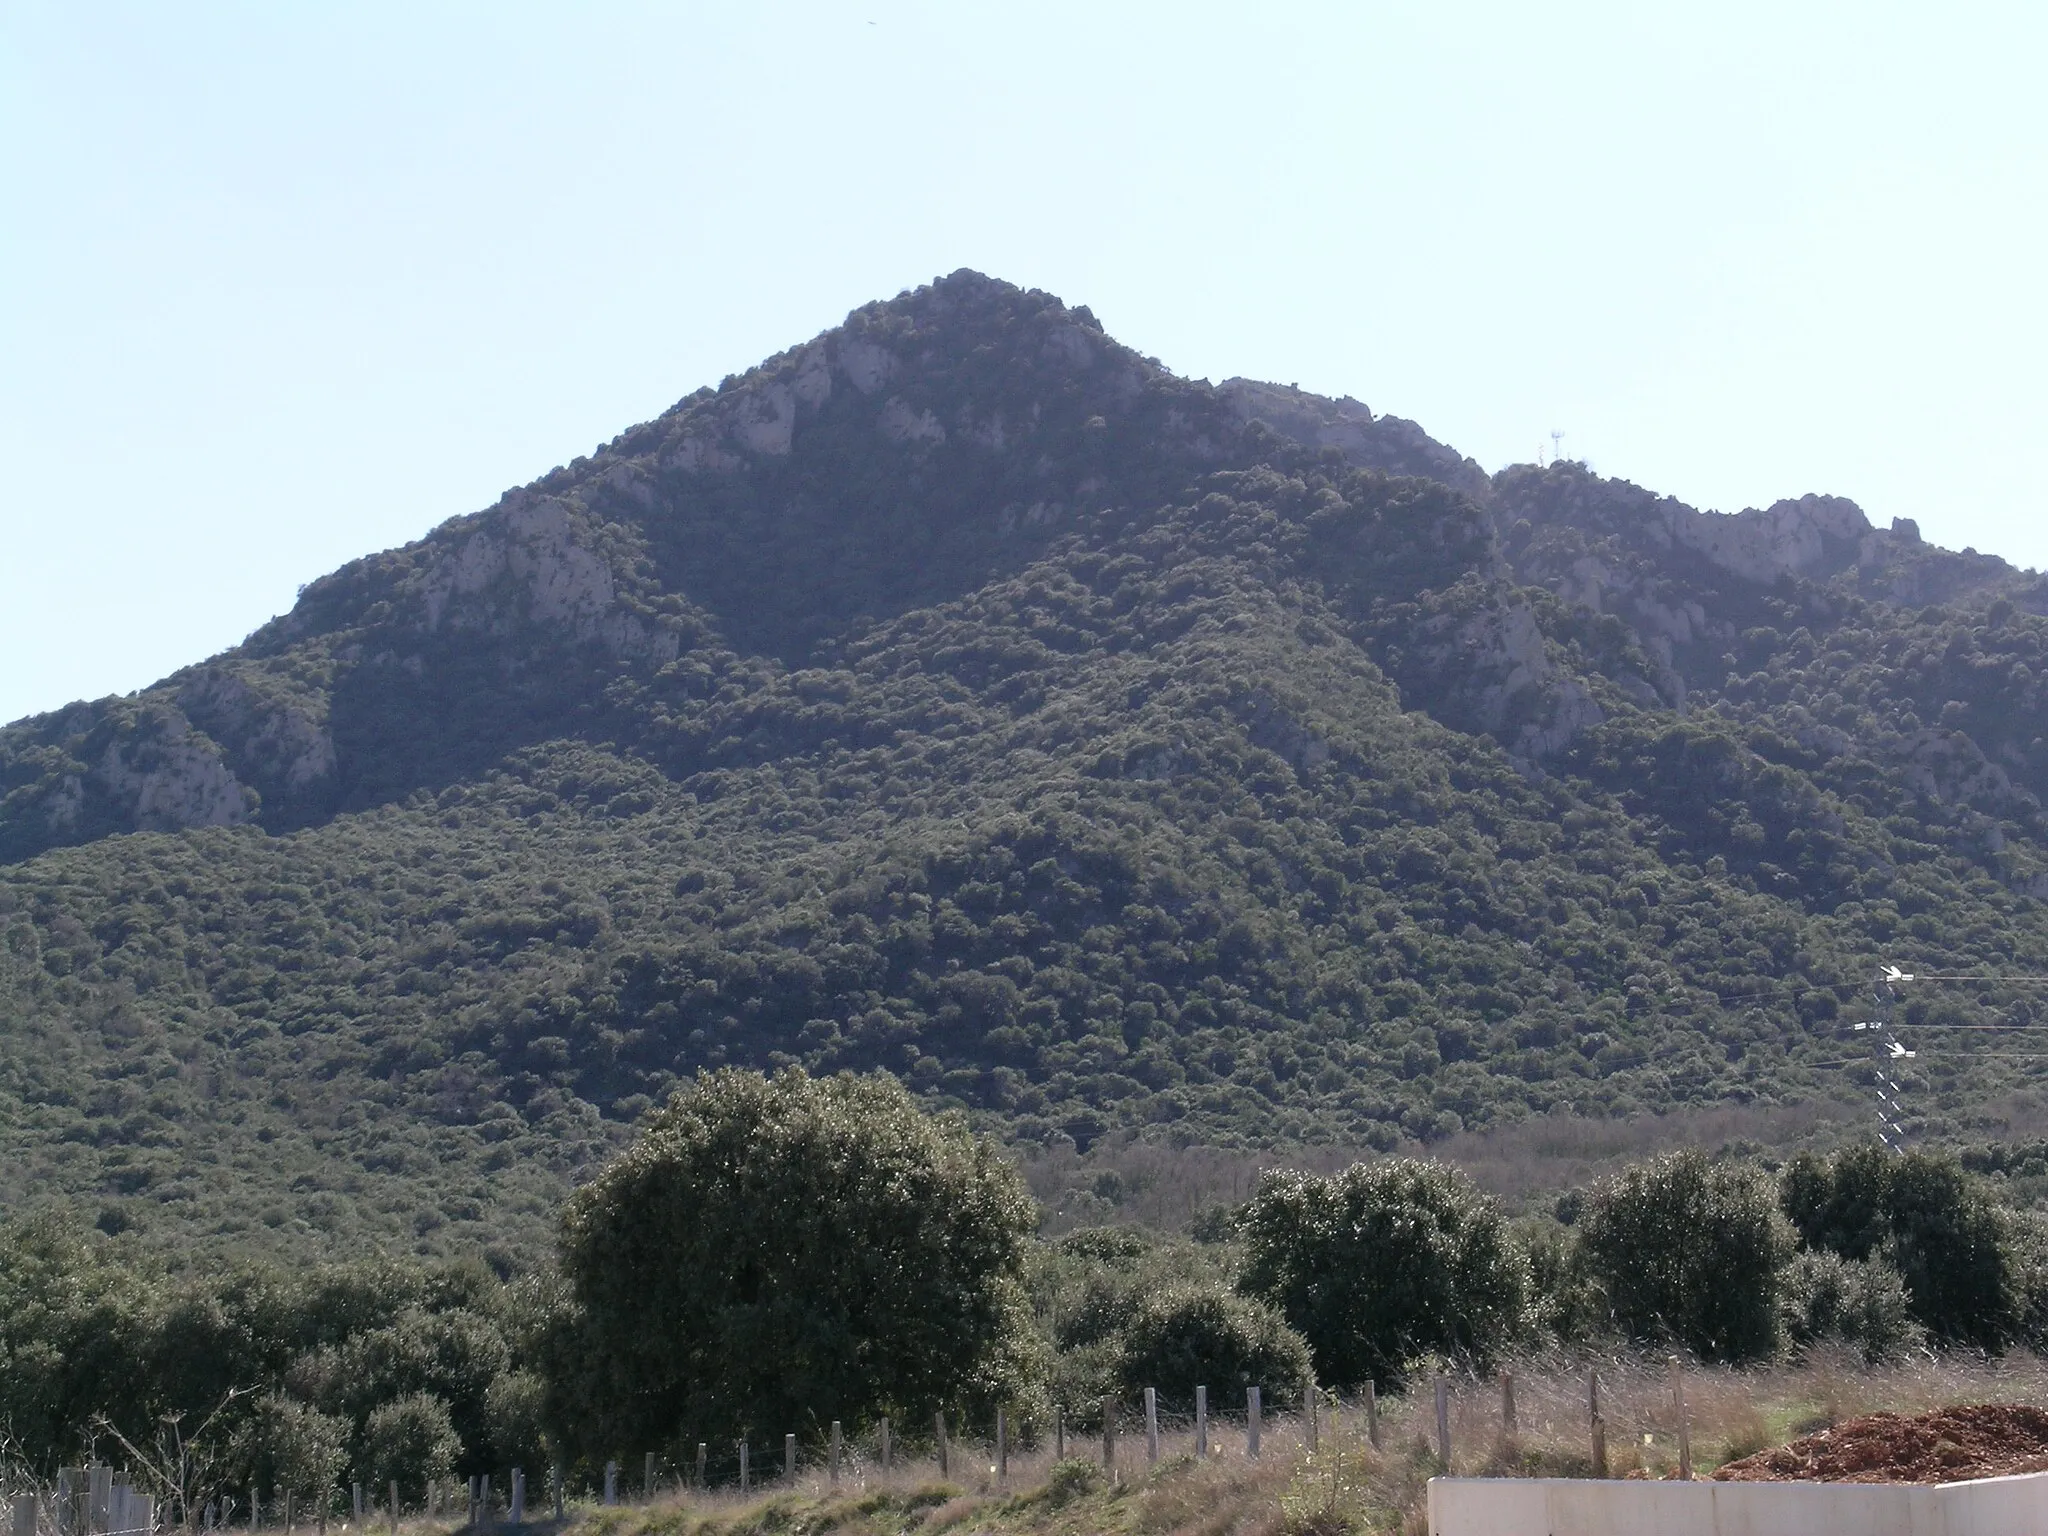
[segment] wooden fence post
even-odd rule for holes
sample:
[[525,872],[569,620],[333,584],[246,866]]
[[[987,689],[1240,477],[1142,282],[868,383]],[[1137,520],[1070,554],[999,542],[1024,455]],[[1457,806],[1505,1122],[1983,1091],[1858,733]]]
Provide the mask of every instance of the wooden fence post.
[[295,1495],[288,1489],[284,1497],[284,1529],[287,1536],[292,1536],[294,1528],[295,1511]]
[[389,1497],[388,1520],[389,1530],[395,1535],[397,1530],[399,1514],[399,1492],[397,1480],[390,1480],[388,1487]]
[[549,1475],[554,1520],[560,1523],[565,1517],[565,1503],[564,1472],[559,1462],[551,1465]]
[[1156,1389],[1148,1386],[1144,1390],[1144,1405],[1147,1440],[1148,1462],[1157,1463],[1159,1450]]
[[1309,1454],[1314,1455],[1319,1451],[1320,1425],[1319,1420],[1319,1394],[1312,1375],[1308,1382],[1305,1395],[1306,1427]]
[[1066,1452],[1064,1428],[1064,1405],[1055,1405],[1055,1460],[1060,1461],[1066,1459]]
[[886,1472],[893,1468],[893,1454],[891,1438],[890,1421],[886,1416],[880,1420],[880,1447],[882,1468]]
[[1113,1397],[1103,1396],[1102,1403],[1103,1464],[1105,1471],[1113,1473],[1115,1456],[1115,1403]]
[[1601,1408],[1599,1375],[1594,1369],[1589,1376],[1589,1418],[1591,1449],[1591,1471],[1594,1478],[1604,1479],[1609,1476],[1605,1420]]
[[785,1437],[784,1445],[785,1481],[793,1483],[796,1475],[797,1449],[797,1436],[789,1432]]
[[1197,1385],[1195,1389],[1196,1443],[1196,1453],[1198,1460],[1206,1460],[1208,1453],[1208,1410],[1206,1385]]
[[1252,1385],[1247,1392],[1247,1454],[1250,1459],[1258,1459],[1261,1453],[1262,1410],[1261,1389]]
[[1518,1427],[1513,1376],[1511,1372],[1503,1371],[1500,1377],[1503,1446],[1511,1446],[1518,1436]]
[[[491,1478],[489,1474],[483,1474],[479,1480],[479,1516],[482,1526],[486,1529],[492,1528],[495,1523],[492,1511],[492,1493]],[[392,1486],[393,1528],[395,1534],[396,1506],[397,1502],[395,1482]]]
[[999,1484],[1007,1481],[1007,1416],[1005,1407],[999,1405],[996,1411],[996,1474]]
[[936,1452],[940,1477],[945,1478],[950,1475],[949,1445],[944,1414],[941,1410],[935,1416]]
[[[86,1505],[86,1524],[87,1536],[107,1536],[111,1512],[112,1470],[108,1466],[90,1465],[85,1469],[87,1480]],[[251,1490],[252,1512],[254,1505],[254,1489]]]
[[1674,1401],[1678,1425],[1679,1451],[1680,1461],[1678,1474],[1679,1480],[1691,1481],[1693,1472],[1689,1432],[1689,1424],[1685,1397],[1681,1362],[1675,1357],[1671,1361]]
[[741,1490],[743,1495],[750,1491],[750,1469],[748,1443],[742,1439],[738,1444],[738,1450]]
[[34,1494],[25,1494],[14,1497],[12,1512],[12,1536],[37,1536],[37,1502]]
[[699,1493],[706,1492],[708,1443],[699,1442],[697,1448],[696,1471],[696,1488]]
[[[363,1488],[360,1481],[356,1481],[351,1484],[353,1522],[359,1526],[364,1523],[364,1505]],[[476,1479],[472,1476],[469,1481],[469,1524],[474,1526],[476,1518]]]
[[1438,1457],[1446,1473],[1450,1470],[1452,1449],[1449,1410],[1449,1388],[1447,1379],[1439,1374],[1435,1379],[1435,1402],[1437,1426]]
[[511,1471],[511,1492],[510,1523],[516,1527],[524,1525],[526,1517],[526,1496],[525,1477],[523,1469],[514,1467]]
[[55,1515],[58,1536],[82,1536],[81,1502],[84,1477],[82,1468],[68,1467],[60,1469],[58,1476],[57,1507]]
[[652,1502],[655,1496],[657,1461],[655,1453],[649,1452],[644,1455],[643,1486],[643,1502]]
[[842,1441],[842,1426],[840,1420],[834,1419],[830,1426],[830,1484],[835,1488],[839,1485]]
[[1368,1443],[1377,1450],[1381,1444],[1381,1435],[1375,1382],[1368,1378],[1364,1384],[1364,1390]]
[[606,1507],[616,1506],[618,1502],[618,1482],[620,1467],[616,1459],[606,1462],[604,1471],[603,1502]]

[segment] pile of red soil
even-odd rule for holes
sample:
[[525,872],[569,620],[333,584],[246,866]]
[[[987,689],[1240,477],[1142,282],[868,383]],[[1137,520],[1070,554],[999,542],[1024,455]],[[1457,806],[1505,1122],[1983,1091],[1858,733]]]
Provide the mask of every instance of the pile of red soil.
[[1978,1405],[1949,1408],[1912,1416],[1882,1413],[1857,1418],[1774,1449],[1722,1465],[1712,1476],[1722,1480],[1935,1484],[2048,1470],[2048,1410],[2016,1405]]

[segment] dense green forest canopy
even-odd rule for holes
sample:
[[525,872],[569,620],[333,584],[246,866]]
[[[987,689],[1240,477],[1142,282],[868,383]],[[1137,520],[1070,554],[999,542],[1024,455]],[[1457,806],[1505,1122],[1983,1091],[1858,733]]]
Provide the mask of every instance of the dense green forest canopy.
[[[2048,586],[1987,556],[1944,552],[1827,497],[1719,518],[1564,463],[1488,475],[1399,419],[1272,385],[1187,381],[1112,341],[1087,311],[965,272],[876,306],[419,541],[333,572],[243,645],[130,697],[77,705],[0,730],[0,1203],[73,1198],[110,1233],[285,1251],[377,1240],[434,1253],[531,1250],[557,1200],[683,1079],[721,1065],[882,1069],[1025,1148],[1096,1147],[1133,1134],[1220,1145],[1395,1147],[1540,1116],[1632,1116],[1716,1103],[1866,1102],[1876,1067],[1856,1035],[1880,961],[1957,975],[2047,974]],[[1979,1136],[2034,1114],[2026,1031],[2048,1022],[2027,990],[1992,982],[1906,989],[1894,1019],[1920,1053],[1894,1069],[1910,1136]]]

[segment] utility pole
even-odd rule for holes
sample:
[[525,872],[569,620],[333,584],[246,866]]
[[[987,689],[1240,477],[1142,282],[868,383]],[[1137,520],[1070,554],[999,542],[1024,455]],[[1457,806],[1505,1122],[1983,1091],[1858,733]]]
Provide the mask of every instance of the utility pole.
[[1895,984],[1916,979],[1896,966],[1888,966],[1873,988],[1880,1018],[1855,1022],[1854,1032],[1865,1034],[1871,1043],[1877,1062],[1873,1090],[1876,1101],[1879,1140],[1894,1153],[1904,1153],[1905,1133],[1901,1124],[1905,1111],[1899,1097],[1903,1090],[1889,1074],[1894,1064],[1917,1057],[1898,1038],[1892,1026],[1896,1002]]

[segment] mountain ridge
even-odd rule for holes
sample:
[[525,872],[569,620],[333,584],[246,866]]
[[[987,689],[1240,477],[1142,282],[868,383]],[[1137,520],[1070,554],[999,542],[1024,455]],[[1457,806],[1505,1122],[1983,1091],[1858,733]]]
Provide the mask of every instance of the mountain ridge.
[[[351,561],[240,646],[130,698],[75,706],[0,730],[0,1124],[16,1156],[0,1202],[53,1190],[104,1203],[113,1224],[338,1243],[383,1233],[430,1249],[534,1229],[552,1200],[683,1076],[719,1064],[887,1071],[1027,1145],[1136,1134],[1244,1145],[1428,1141],[1529,1116],[1854,1100],[1875,1064],[1845,1055],[1838,1025],[1901,948],[1957,968],[2047,964],[2048,586],[1992,557],[1941,552],[1833,497],[1713,515],[1567,463],[1486,474],[1406,421],[1272,384],[1180,380],[1052,297],[960,273],[876,306],[409,545]],[[1945,1136],[2036,1111],[2026,1066],[1949,1051],[1914,1069],[1912,1125]],[[2033,1004],[1995,988],[1902,1004],[1902,1025],[2033,1027]]]
[[[857,310],[848,322],[618,436],[596,453],[506,494],[493,509],[449,520],[415,543],[356,561],[306,587],[293,611],[261,627],[242,645],[126,698],[71,705],[0,729],[40,736],[41,783],[26,783],[19,750],[9,756],[0,823],[5,855],[109,832],[255,823],[286,827],[348,803],[326,690],[294,688],[273,663],[294,644],[336,634],[347,608],[397,603],[424,635],[504,625],[507,587],[525,619],[560,630],[565,640],[656,667],[675,660],[701,610],[684,619],[670,585],[649,578],[650,551],[626,531],[658,501],[657,476],[729,474],[753,461],[785,459],[833,390],[878,400],[872,428],[915,452],[960,436],[1000,452],[1020,429],[971,396],[942,424],[929,402],[933,381],[888,389],[901,364],[886,343],[896,313],[885,302]],[[1533,513],[1554,528],[1561,520],[1521,467],[1490,476],[1407,421],[1282,386],[1235,378],[1216,386],[1180,379],[1104,337],[1089,312],[1042,299],[1040,357],[1109,376],[1090,403],[1124,411],[1118,427],[1164,426],[1185,475],[1255,455],[1230,437],[1267,431],[1308,451],[1334,449],[1350,464],[1431,478],[1469,495],[1507,525]],[[1955,555],[1923,545],[1910,521],[1880,531],[1847,499],[1811,495],[1733,514],[1703,512],[1625,484],[1588,479],[1574,505],[1625,546],[1690,550],[1725,572],[1752,582],[1869,573],[1861,586],[1900,601],[1937,602],[2009,586],[2028,608],[2048,612],[2048,586],[1990,556]],[[1548,548],[1517,572],[1596,612],[1618,594],[1613,565],[1585,552],[1566,565]],[[999,530],[1022,547],[1101,488],[1084,475],[1028,502],[1009,500],[997,512]],[[1636,600],[1635,627],[1658,654],[1705,622],[1703,610]],[[957,274],[920,293],[995,287],[975,274]],[[1131,411],[1147,392],[1171,381],[1164,410]],[[1684,687],[1663,655],[1664,697],[1682,703]],[[709,615],[721,629],[735,616]]]

